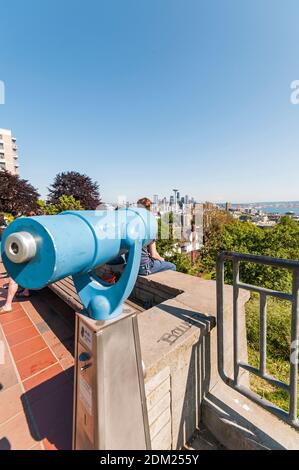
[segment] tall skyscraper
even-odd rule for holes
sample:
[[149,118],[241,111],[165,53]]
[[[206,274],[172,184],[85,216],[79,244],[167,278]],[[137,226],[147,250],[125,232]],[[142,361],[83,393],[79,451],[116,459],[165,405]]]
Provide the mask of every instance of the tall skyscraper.
[[176,210],[177,207],[177,195],[179,190],[177,189],[173,189],[174,195],[174,204]]
[[185,204],[187,204],[189,203],[189,196],[187,195],[185,195],[185,202],[184,200]]
[[153,196],[153,204],[158,205],[159,199],[158,201],[158,196],[159,195],[155,194]]
[[18,168],[19,168],[17,150],[16,139],[12,135],[11,130],[5,129],[0,129],[0,171],[5,170],[9,171],[10,173],[15,175],[19,173]]

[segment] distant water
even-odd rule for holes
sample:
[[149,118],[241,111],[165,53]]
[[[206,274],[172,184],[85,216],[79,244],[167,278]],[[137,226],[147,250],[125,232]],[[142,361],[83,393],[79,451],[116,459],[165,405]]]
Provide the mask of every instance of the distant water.
[[257,208],[263,211],[261,212],[268,213],[273,213],[284,214],[288,212],[294,212],[294,214],[299,215],[299,207],[280,207],[265,207],[262,206]]
[[243,204],[233,204],[234,209],[235,208],[250,208],[260,210],[265,213],[270,213],[285,214],[288,212],[292,212],[296,215],[299,215],[299,201],[297,202],[292,204],[291,202],[286,204],[280,203],[268,203],[270,204],[257,203],[256,205],[252,203],[247,205]]

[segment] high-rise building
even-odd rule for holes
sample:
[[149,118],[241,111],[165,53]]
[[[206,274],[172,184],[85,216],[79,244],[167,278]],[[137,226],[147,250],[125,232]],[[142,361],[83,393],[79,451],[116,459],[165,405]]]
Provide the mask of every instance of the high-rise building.
[[174,195],[174,201],[175,211],[177,208],[177,195],[179,191],[178,189],[173,189]]
[[167,209],[167,198],[165,197],[163,197],[162,202],[162,207],[163,211],[166,211]]
[[189,203],[189,196],[187,195],[185,195],[185,202],[184,200],[185,204],[187,204]]
[[158,201],[158,196],[159,195],[155,194],[153,196],[153,204],[158,205],[159,199]]
[[5,129],[0,129],[0,171],[5,170],[9,171],[12,174],[19,174],[18,167],[19,169],[17,150],[16,139],[12,135],[11,130]]

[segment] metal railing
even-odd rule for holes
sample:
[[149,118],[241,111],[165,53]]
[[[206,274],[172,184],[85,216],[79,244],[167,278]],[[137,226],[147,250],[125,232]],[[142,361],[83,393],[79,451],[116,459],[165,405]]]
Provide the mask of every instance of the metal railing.
[[[217,264],[217,312],[218,346],[218,367],[221,378],[230,386],[287,422],[299,430],[299,421],[297,416],[298,384],[298,357],[299,335],[299,262],[295,261],[261,256],[228,252],[223,252],[218,259]],[[292,305],[291,332],[290,367],[289,383],[282,382],[267,373],[267,296],[270,296],[289,301]],[[240,289],[243,289],[260,294],[260,352],[260,358],[259,369],[240,359],[240,322],[239,301]],[[292,293],[286,293],[240,282],[240,262],[246,262],[287,269],[292,273]],[[227,260],[233,263],[233,361],[234,365],[233,378],[228,377],[225,372],[224,343],[224,265]],[[251,373],[277,387],[289,393],[289,410],[288,413],[240,383],[240,374],[243,369]]]

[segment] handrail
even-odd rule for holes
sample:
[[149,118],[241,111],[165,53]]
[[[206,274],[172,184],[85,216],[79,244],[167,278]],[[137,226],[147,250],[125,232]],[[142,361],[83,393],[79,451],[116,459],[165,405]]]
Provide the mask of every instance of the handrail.
[[[217,261],[217,317],[218,365],[219,374],[225,383],[276,415],[297,429],[299,429],[299,422],[297,414],[298,386],[298,363],[299,341],[299,261],[230,252],[222,252]],[[290,301],[292,305],[291,336],[290,365],[290,379],[288,384],[268,375],[266,366],[267,352],[267,296],[275,297]],[[239,297],[240,289],[245,289],[249,291],[259,293],[260,297],[260,365],[259,369],[240,359],[240,350],[239,346],[240,336],[240,330]],[[239,276],[240,270],[240,262],[247,262],[287,269],[292,272],[293,281],[291,294],[240,282]],[[233,378],[227,376],[225,372],[224,343],[224,264],[228,261],[233,262],[233,347],[234,369]],[[257,394],[240,383],[240,373],[242,369],[254,374],[275,386],[289,393],[289,411],[287,412]]]

